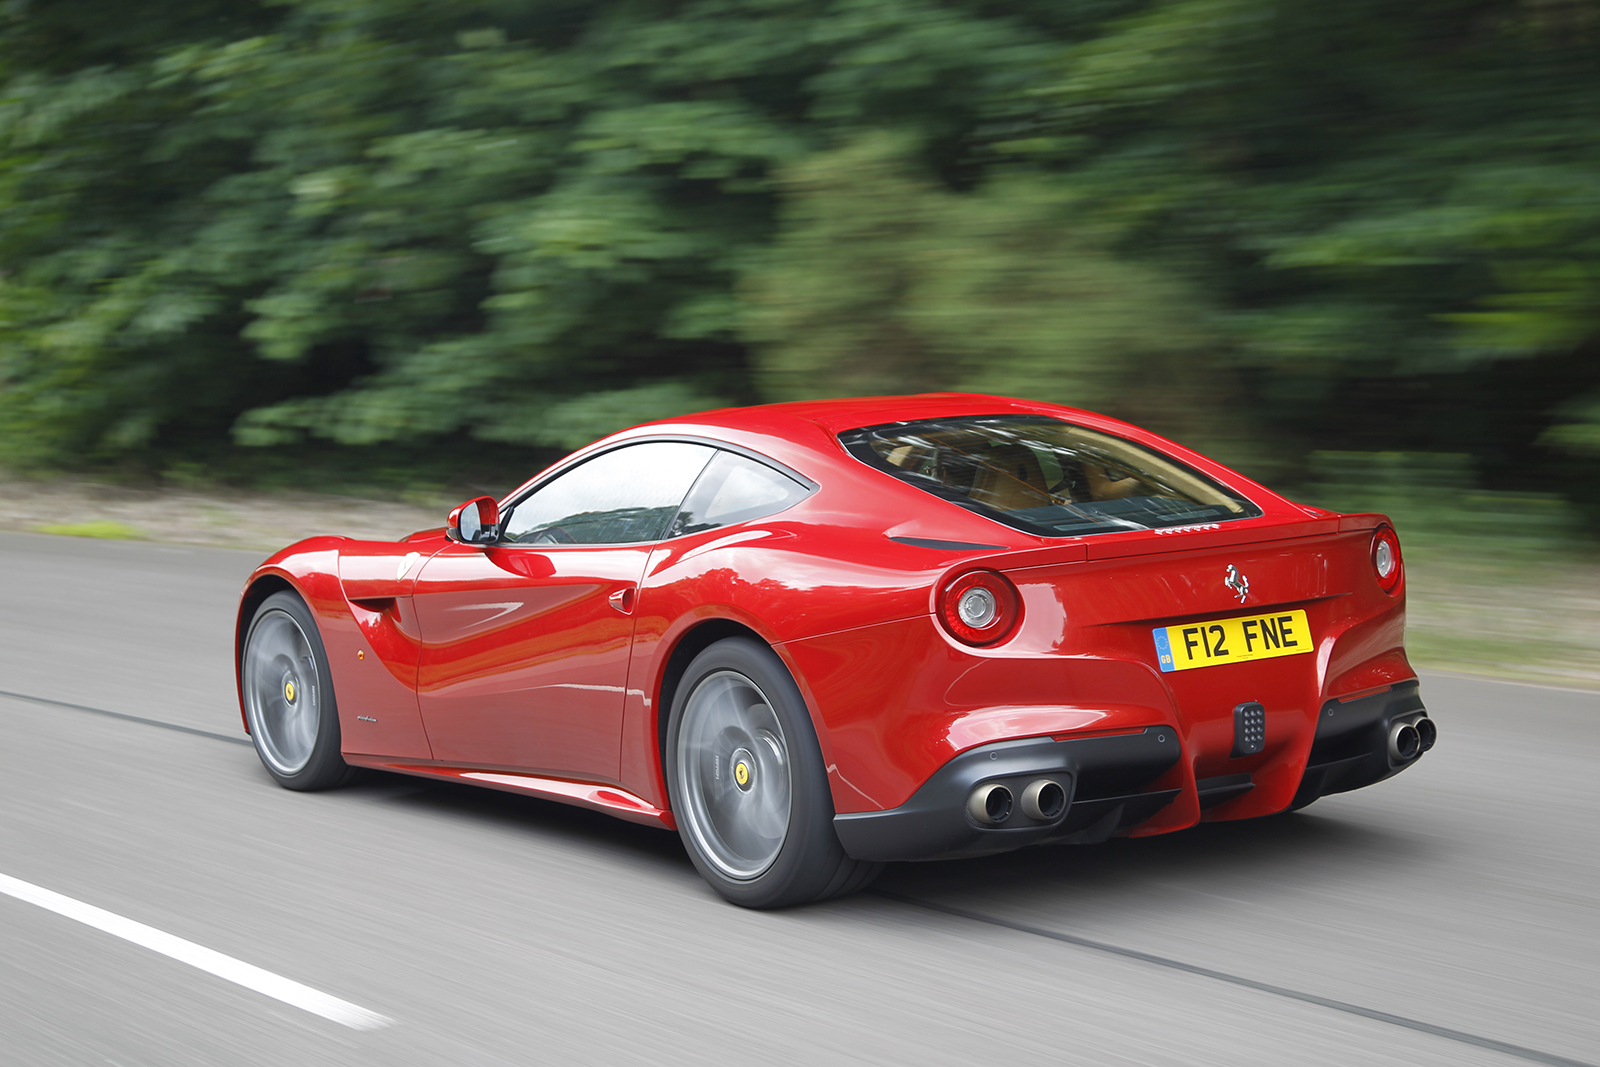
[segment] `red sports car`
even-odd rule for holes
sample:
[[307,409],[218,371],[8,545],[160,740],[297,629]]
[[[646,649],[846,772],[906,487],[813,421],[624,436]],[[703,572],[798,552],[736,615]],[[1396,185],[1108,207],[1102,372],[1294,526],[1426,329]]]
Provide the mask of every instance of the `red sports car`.
[[1340,514],[1297,504],[1171,441],[1110,418],[1059,406],[978,395],[927,395],[802,403],[719,411],[631,428],[572,454],[499,501],[484,496],[451,512],[447,526],[391,543],[315,537],[273,555],[247,581],[237,622],[237,670],[244,724],[269,772],[291,790],[334,787],[362,766],[544,796],[678,831],[697,868],[727,900],[763,908],[815,900],[863,887],[885,862],[979,855],[1044,843],[1085,843],[1281,812],[1397,774],[1436,739],[1403,648],[1405,574],[1396,533],[1382,514]]

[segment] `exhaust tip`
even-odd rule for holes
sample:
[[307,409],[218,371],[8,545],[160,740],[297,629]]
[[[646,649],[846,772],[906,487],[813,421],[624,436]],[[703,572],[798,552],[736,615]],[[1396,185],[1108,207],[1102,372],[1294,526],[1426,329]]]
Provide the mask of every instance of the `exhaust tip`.
[[1056,781],[1049,779],[1039,779],[1029,784],[1024,791],[1021,804],[1023,813],[1032,819],[1040,821],[1051,821],[1060,817],[1066,810],[1067,800],[1064,788]]
[[978,786],[970,795],[967,806],[970,815],[979,823],[989,825],[997,825],[1007,820],[1011,813],[1013,805],[1013,795],[1010,789],[998,782]]
[[1425,752],[1430,751],[1437,741],[1437,729],[1433,720],[1429,717],[1425,717],[1416,722],[1415,727],[1419,737],[1419,752]]
[[1417,728],[1410,723],[1398,722],[1391,727],[1388,745],[1390,758],[1402,762],[1413,760],[1421,752],[1421,740]]

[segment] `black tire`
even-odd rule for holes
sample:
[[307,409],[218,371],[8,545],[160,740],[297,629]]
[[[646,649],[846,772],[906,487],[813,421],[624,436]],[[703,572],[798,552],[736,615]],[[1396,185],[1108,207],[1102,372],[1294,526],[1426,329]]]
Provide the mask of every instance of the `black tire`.
[[748,638],[728,638],[706,648],[691,662],[676,691],[669,719],[665,764],[669,792],[680,835],[695,866],[717,892],[732,903],[751,908],[781,908],[850,893],[866,887],[883,866],[847,857],[833,829],[834,808],[816,734],[799,689],[780,658],[766,645]]
[[311,612],[296,593],[281,590],[263,601],[250,622],[241,657],[241,690],[252,740],[264,766],[283,787],[299,791],[323,790],[346,784],[357,772],[343,761],[337,706],[325,649]]

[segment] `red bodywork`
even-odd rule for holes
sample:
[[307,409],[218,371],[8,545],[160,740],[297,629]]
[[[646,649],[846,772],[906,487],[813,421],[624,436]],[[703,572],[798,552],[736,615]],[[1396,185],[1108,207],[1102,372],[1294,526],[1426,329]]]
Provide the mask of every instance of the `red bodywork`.
[[[528,485],[616,442],[667,436],[727,443],[781,462],[820,487],[804,501],[772,517],[646,545],[471,546],[448,540],[441,529],[394,543],[315,537],[273,555],[249,578],[240,617],[241,636],[259,600],[285,586],[297,589],[317,618],[331,667],[346,760],[353,764],[460,779],[594,807],[636,821],[673,826],[661,767],[663,720],[677,675],[693,651],[728,633],[753,633],[772,646],[792,671],[812,714],[839,814],[896,808],[958,753],[996,740],[1104,736],[1165,724],[1178,732],[1184,757],[1151,788],[1183,791],[1133,834],[1175,831],[1202,818],[1195,780],[1249,772],[1256,788],[1204,812],[1205,819],[1249,818],[1288,807],[1306,768],[1320,709],[1330,700],[1375,692],[1415,678],[1403,650],[1404,584],[1381,590],[1369,554],[1382,515],[1341,515],[1295,504],[1205,457],[1123,422],[1060,406],[969,395],[926,395],[735,408],[633,428],[575,453]],[[935,498],[847,455],[836,435],[857,427],[921,418],[1040,413],[1154,447],[1255,502],[1260,516],[1189,528],[1050,538],[1033,536]],[[1306,611],[1316,653],[1162,674],[1151,628],[1281,609]],[[935,618],[937,593],[953,577],[977,567],[1003,572],[1021,593],[1022,618],[1007,640],[974,648],[953,639]],[[1266,707],[1268,744],[1258,755],[1232,759],[1235,706],[1254,699]],[[1253,603],[1244,610],[1222,578],[1230,565],[1248,573]],[[995,546],[962,550],[908,546],[892,536]]]

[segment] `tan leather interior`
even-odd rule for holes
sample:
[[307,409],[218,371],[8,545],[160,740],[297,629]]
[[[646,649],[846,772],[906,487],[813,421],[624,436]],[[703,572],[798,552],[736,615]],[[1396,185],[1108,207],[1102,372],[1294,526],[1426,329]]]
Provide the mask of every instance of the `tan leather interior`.
[[915,446],[906,443],[892,450],[883,457],[886,461],[897,468],[906,467],[911,459]]
[[1098,501],[1124,498],[1134,494],[1141,486],[1141,480],[1133,476],[1126,476],[1120,479],[1113,479],[1106,467],[1087,459],[1083,465],[1088,491],[1088,499]]
[[1004,445],[982,452],[975,457],[979,462],[971,493],[972,499],[998,509],[1007,511],[1044,506],[1052,502],[1039,459],[1033,451],[1022,445]]

